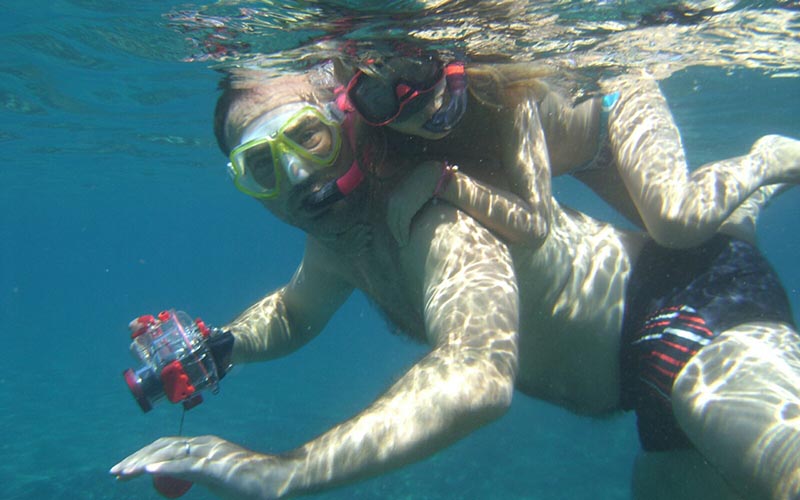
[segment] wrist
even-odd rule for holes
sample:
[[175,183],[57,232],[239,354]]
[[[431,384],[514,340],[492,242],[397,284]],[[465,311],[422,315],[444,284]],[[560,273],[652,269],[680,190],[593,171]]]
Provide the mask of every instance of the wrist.
[[239,487],[241,497],[250,498],[280,499],[312,491],[305,485],[306,475],[300,472],[303,467],[302,461],[288,454],[276,455],[254,453],[246,458],[250,467],[239,467],[236,474],[230,476],[235,480]]
[[441,173],[433,192],[433,197],[438,198],[442,197],[452,179],[458,171],[458,166],[445,161],[442,165]]
[[225,330],[218,328],[212,328],[211,333],[206,341],[207,345],[215,364],[220,381],[232,367],[232,355],[234,342],[235,338],[229,330]]

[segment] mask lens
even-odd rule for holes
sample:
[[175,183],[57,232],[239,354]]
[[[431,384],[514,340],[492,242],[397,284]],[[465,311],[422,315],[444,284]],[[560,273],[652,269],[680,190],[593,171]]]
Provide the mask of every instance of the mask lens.
[[282,136],[285,146],[299,156],[307,159],[320,166],[328,166],[333,163],[338,152],[341,142],[337,126],[326,120],[318,113],[309,110],[288,124],[282,132]]
[[442,65],[437,61],[406,58],[395,58],[375,67],[376,75],[370,75],[360,72],[355,75],[348,86],[348,97],[359,113],[369,124],[376,126],[386,125],[396,119],[406,106],[434,89],[444,76]]
[[348,96],[359,113],[368,123],[376,125],[383,124],[393,119],[400,112],[400,102],[392,88],[391,83],[380,78],[368,76],[363,73],[359,73],[353,78],[348,91]]
[[235,149],[231,155],[231,161],[235,183],[239,189],[252,196],[261,197],[269,197],[277,193],[278,183],[272,154],[272,150],[269,139],[256,139]]
[[277,182],[270,144],[266,142],[247,149],[243,154],[243,162],[245,166],[245,174],[253,179],[259,185],[267,190],[274,190],[277,186]]
[[426,92],[433,88],[441,79],[443,75],[443,66],[439,61],[429,60],[423,60],[408,58],[400,58],[392,61],[392,65],[399,78],[415,89],[421,92]]

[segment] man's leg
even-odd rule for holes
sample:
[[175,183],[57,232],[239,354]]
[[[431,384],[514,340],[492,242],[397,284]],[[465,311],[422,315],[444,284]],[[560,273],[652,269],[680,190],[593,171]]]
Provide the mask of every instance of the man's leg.
[[746,498],[800,499],[800,338],[793,328],[783,323],[759,322],[742,325],[724,332],[692,358],[678,375],[673,386],[672,397],[673,410],[679,425],[706,460],[718,470],[728,483]]

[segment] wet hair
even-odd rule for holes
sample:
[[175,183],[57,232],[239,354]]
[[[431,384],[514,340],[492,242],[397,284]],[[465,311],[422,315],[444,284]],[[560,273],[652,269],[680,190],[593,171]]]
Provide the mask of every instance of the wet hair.
[[543,79],[553,76],[557,71],[553,68],[542,64],[526,63],[506,63],[504,64],[468,64],[466,68],[469,84],[469,90],[476,99],[485,105],[499,108],[504,106],[515,93],[522,91],[532,91],[537,101],[542,100],[550,88]]
[[230,154],[230,149],[226,142],[225,132],[224,132],[229,110],[232,102],[239,97],[239,92],[233,89],[230,82],[231,74],[226,74],[219,83],[218,89],[222,91],[216,103],[214,113],[214,132],[217,142],[219,148],[226,156]]
[[214,116],[214,132],[219,148],[227,156],[234,146],[230,120],[231,114],[235,111],[238,119],[248,123],[266,110],[272,109],[286,102],[306,102],[321,106],[328,104],[334,99],[334,90],[337,85],[331,64],[324,63],[306,71],[280,74],[260,69],[236,69],[224,72],[218,87],[221,91],[215,107]]

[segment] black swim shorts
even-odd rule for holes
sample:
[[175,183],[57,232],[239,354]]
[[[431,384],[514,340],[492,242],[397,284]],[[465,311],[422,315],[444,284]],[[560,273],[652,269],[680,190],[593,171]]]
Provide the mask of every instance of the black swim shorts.
[[626,294],[626,307],[623,322],[621,356],[621,404],[624,409],[636,411],[640,441],[645,451],[659,451],[692,447],[691,443],[678,426],[671,408],[671,389],[677,374],[695,353],[722,332],[740,324],[756,321],[776,321],[794,325],[790,304],[776,273],[756,248],[748,243],[723,235],[718,235],[709,242],[696,248],[681,250],[668,249],[651,242],[647,244],[636,261]]

